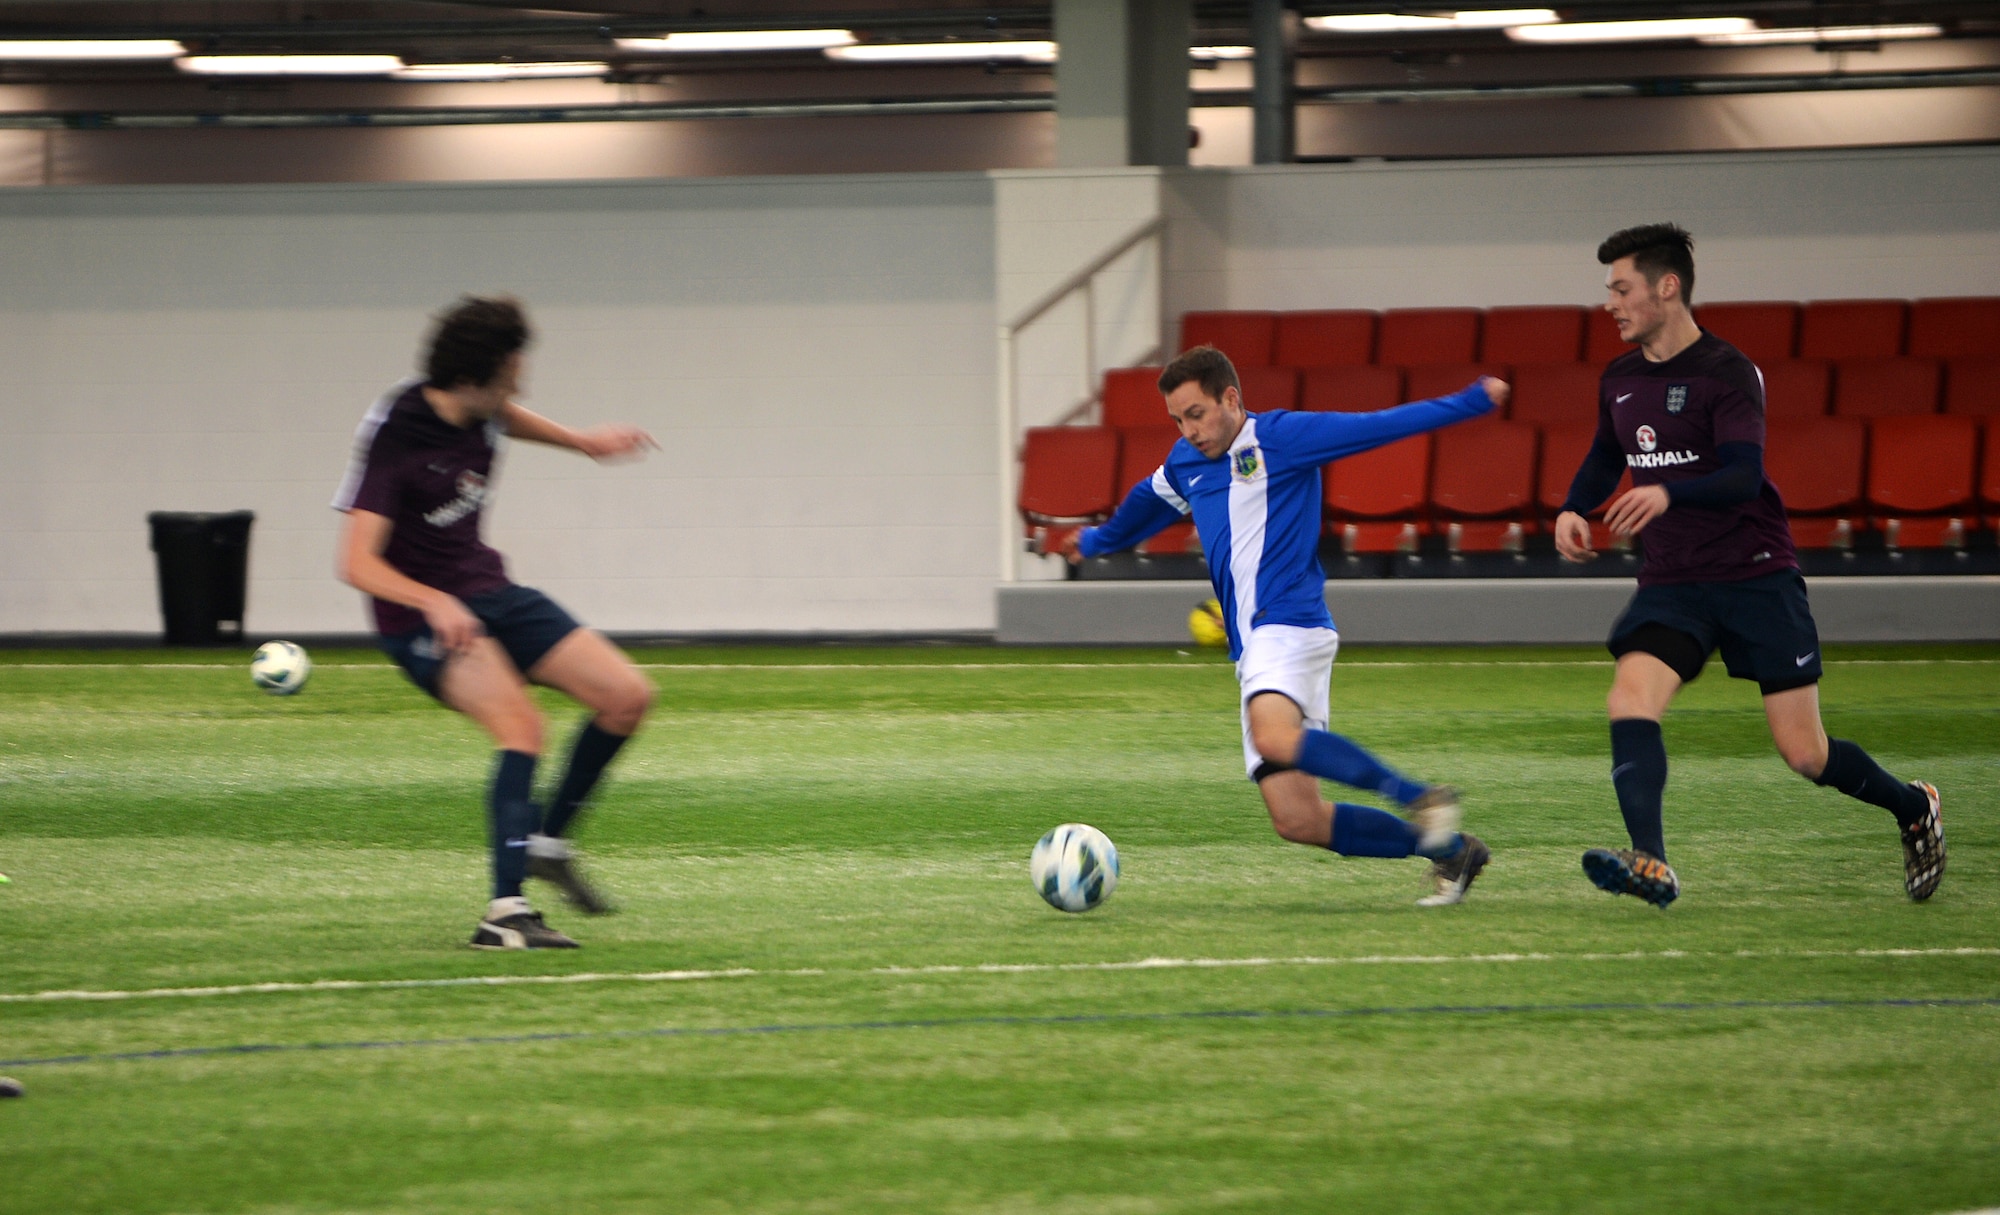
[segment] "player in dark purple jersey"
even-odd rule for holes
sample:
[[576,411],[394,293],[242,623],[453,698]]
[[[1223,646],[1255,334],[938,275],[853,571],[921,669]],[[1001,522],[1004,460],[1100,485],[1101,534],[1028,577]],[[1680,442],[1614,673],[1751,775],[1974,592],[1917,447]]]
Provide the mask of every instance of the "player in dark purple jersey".
[[1679,895],[1678,878],[1666,862],[1661,816],[1668,764],[1659,720],[1681,687],[1699,675],[1709,655],[1719,649],[1731,677],[1758,681],[1774,742],[1786,762],[1800,775],[1891,811],[1901,828],[1907,893],[1914,901],[1931,897],[1946,864],[1937,790],[1927,782],[1896,780],[1855,743],[1826,737],[1819,711],[1820,648],[1782,501],[1763,471],[1764,399],[1761,372],[1735,348],[1697,327],[1690,310],[1694,276],[1691,235],[1675,225],[1655,224],[1615,232],[1597,251],[1607,272],[1608,311],[1633,349],[1608,365],[1601,379],[1598,432],[1557,519],[1554,542],[1566,561],[1592,560],[1587,515],[1609,497],[1628,468],[1634,487],[1613,502],[1604,520],[1616,536],[1645,535],[1638,591],[1613,627],[1608,645],[1618,662],[1608,702],[1614,786],[1633,847],[1629,850],[1591,849],[1582,857],[1585,871],[1602,890],[1636,895],[1664,908]]
[[[638,728],[653,699],[653,687],[617,647],[539,592],[510,582],[501,555],[481,541],[479,530],[500,435],[564,447],[600,460],[639,454],[656,443],[643,430],[619,424],[572,431],[518,404],[529,326],[516,301],[467,297],[439,317],[430,339],[423,378],[398,383],[376,403],[359,427],[353,461],[332,505],[347,515],[339,550],[340,577],[370,596],[382,647],[423,690],[484,727],[500,749],[489,789],[494,896],[470,943],[479,948],[576,948],[576,942],[548,926],[521,893],[525,876],[556,883],[573,903],[595,915],[611,908],[577,873],[566,833],[612,758]],[[561,690],[590,710],[545,814],[531,793],[545,728],[526,690],[530,682]]]

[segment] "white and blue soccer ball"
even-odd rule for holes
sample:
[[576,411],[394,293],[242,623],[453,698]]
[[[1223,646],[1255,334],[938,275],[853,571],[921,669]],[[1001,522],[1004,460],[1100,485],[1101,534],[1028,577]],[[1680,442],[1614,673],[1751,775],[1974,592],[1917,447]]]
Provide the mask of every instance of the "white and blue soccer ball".
[[1084,824],[1069,823],[1049,831],[1035,844],[1030,861],[1031,880],[1038,894],[1053,907],[1066,912],[1085,912],[1105,902],[1115,890],[1120,872],[1116,848],[1102,831]]
[[280,640],[267,642],[258,648],[251,661],[251,677],[256,686],[273,695],[291,695],[301,690],[307,681],[313,667],[305,650],[295,643]]

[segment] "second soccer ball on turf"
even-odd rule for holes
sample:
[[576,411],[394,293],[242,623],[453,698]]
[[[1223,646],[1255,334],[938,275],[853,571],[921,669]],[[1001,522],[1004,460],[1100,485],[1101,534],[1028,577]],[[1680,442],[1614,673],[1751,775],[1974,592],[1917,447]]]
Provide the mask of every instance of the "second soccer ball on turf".
[[1209,599],[1196,608],[1189,616],[1188,625],[1191,636],[1197,644],[1207,647],[1221,647],[1227,645],[1228,638],[1221,605],[1214,599]]
[[271,641],[257,648],[251,663],[251,677],[256,686],[273,695],[292,695],[303,688],[311,672],[312,664],[304,649],[290,641]]
[[1070,823],[1051,830],[1037,842],[1030,857],[1031,881],[1042,898],[1055,908],[1068,912],[1086,912],[1107,900],[1115,890],[1119,874],[1119,863],[1116,848],[1104,833],[1089,825]]

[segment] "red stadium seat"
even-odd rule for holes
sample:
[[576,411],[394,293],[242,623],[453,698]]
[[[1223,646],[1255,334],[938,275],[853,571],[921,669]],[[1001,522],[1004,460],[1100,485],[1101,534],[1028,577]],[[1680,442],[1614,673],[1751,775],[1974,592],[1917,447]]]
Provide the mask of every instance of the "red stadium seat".
[[1889,548],[1962,548],[1975,497],[1975,466],[1979,425],[1974,418],[1949,416],[1889,416],[1871,420],[1867,496]]
[[1833,412],[1838,416],[1878,417],[1937,413],[1940,392],[1940,369],[1936,360],[1908,358],[1841,359],[1836,365]]
[[1704,329],[1734,346],[1754,362],[1760,364],[1793,358],[1796,350],[1800,311],[1799,304],[1788,302],[1725,302],[1696,305],[1693,311],[1697,323]]
[[1607,312],[1599,307],[1589,310],[1586,322],[1583,360],[1588,363],[1599,367],[1633,348],[1618,335],[1616,324]]
[[1786,507],[1795,544],[1802,549],[1851,549],[1854,525],[1863,497],[1865,426],[1858,418],[1818,418],[1772,421],[1768,427],[1764,455],[1765,474],[1777,487]]
[[1598,413],[1600,368],[1589,364],[1566,363],[1514,367],[1512,383],[1513,391],[1509,415],[1512,420],[1541,426],[1556,425],[1582,425],[1594,427]]
[[1163,425],[1169,422],[1157,384],[1162,369],[1158,366],[1111,369],[1105,373],[1102,396],[1102,420],[1105,425],[1120,429]]
[[2000,357],[1952,359],[1947,365],[1945,375],[1945,413],[1959,415],[2000,415]]
[[1141,543],[1138,547],[1139,552],[1149,555],[1200,553],[1201,549],[1198,534],[1192,521],[1185,519],[1171,525]]
[[1302,368],[1365,365],[1373,362],[1378,318],[1374,312],[1363,310],[1281,312],[1276,320],[1273,364]]
[[1376,358],[1378,364],[1400,366],[1427,364],[1472,362],[1476,357],[1480,318],[1479,310],[1471,308],[1439,308],[1435,309],[1389,309],[1381,317]]
[[[1551,525],[1567,498],[1569,488],[1595,439],[1596,426],[1593,422],[1585,425],[1554,425],[1543,428],[1537,483],[1537,503]],[[1628,470],[1621,477],[1616,489],[1591,516],[1593,548],[1630,549],[1630,540],[1614,537],[1600,524],[1604,509],[1632,486]]]
[[1435,436],[1430,499],[1452,552],[1522,552],[1525,533],[1534,523],[1536,456],[1540,436],[1534,427],[1512,422],[1482,419],[1441,429]]
[[1169,452],[1181,435],[1176,427],[1155,425],[1124,430],[1121,436],[1121,448],[1116,477],[1117,493],[1121,499],[1136,484],[1151,477],[1164,463]]
[[1989,420],[1984,428],[1979,496],[1985,515],[1985,526],[1989,528],[2000,526],[2000,424]]
[[1303,371],[1300,404],[1302,410],[1321,412],[1368,412],[1389,408],[1403,401],[1403,374],[1400,368],[1379,366],[1309,368]]
[[1108,427],[1035,427],[1026,431],[1018,505],[1023,515],[1032,521],[1047,522],[1101,519],[1113,510],[1123,489],[1117,483],[1120,447],[1118,434]]
[[1247,409],[1261,412],[1276,409],[1297,409],[1299,390],[1299,373],[1291,367],[1251,366],[1237,368],[1242,397]]
[[1902,354],[1908,307],[1903,300],[1829,300],[1806,302],[1801,311],[1798,357],[1835,359],[1895,357]]
[[1239,368],[1271,365],[1276,315],[1270,312],[1232,312],[1191,312],[1183,315],[1181,327],[1181,351],[1205,344],[1217,347]]
[[1505,366],[1476,363],[1445,363],[1406,367],[1403,390],[1406,401],[1420,401],[1448,395],[1464,390],[1484,375],[1506,379],[1509,373]]
[[1324,474],[1324,498],[1329,514],[1329,531],[1340,539],[1344,553],[1415,552],[1418,536],[1417,517],[1427,495],[1427,481],[1432,435],[1422,434],[1331,463]]
[[1819,418],[1827,414],[1831,397],[1831,378],[1829,365],[1824,360],[1783,360],[1760,364],[1765,390],[1765,409],[1767,420]]
[[1560,307],[1500,307],[1488,309],[1484,316],[1479,358],[1486,362],[1506,365],[1575,362],[1582,357],[1584,309],[1574,306]]
[[2000,358],[2000,296],[1919,299],[1911,307],[1907,351],[1912,356],[1952,359],[1967,357]]

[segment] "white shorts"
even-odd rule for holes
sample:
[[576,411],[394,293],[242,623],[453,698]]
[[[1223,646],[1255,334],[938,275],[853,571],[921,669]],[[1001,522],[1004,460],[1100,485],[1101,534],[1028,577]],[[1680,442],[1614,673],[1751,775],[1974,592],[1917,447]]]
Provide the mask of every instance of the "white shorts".
[[1244,643],[1242,657],[1235,663],[1240,684],[1243,745],[1247,773],[1253,776],[1264,760],[1253,744],[1248,714],[1249,700],[1261,692],[1279,692],[1299,705],[1307,728],[1326,729],[1330,711],[1330,675],[1339,645],[1338,633],[1334,629],[1283,625],[1264,625],[1251,630]]

